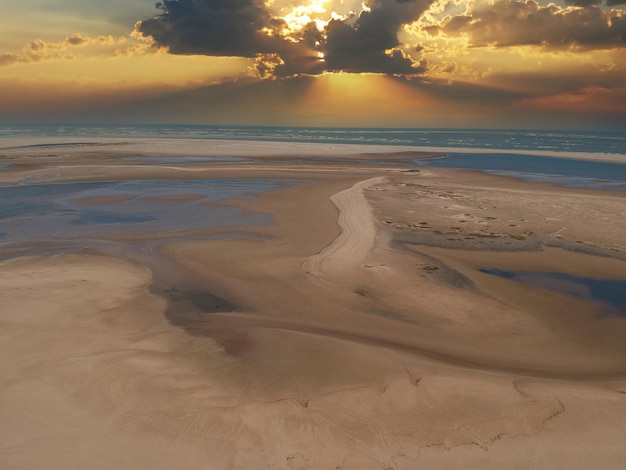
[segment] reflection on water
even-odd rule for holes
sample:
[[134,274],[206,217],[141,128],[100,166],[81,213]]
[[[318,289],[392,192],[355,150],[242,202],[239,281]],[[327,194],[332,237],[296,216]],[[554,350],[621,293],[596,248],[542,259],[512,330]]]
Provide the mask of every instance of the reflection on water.
[[83,224],[122,224],[127,223],[134,224],[154,221],[158,219],[157,215],[149,214],[133,214],[125,215],[103,210],[83,210],[78,214],[78,218],[72,221],[71,223],[76,225]]
[[225,180],[141,180],[102,182],[24,184],[0,186],[0,239],[3,245],[14,242],[73,239],[140,232],[180,231],[198,229],[210,229],[249,225],[259,225],[271,223],[270,214],[247,213],[237,208],[213,204],[218,201],[253,197],[262,192],[278,188],[293,181],[279,180],[229,179]]
[[595,189],[613,190],[622,191],[626,190],[626,181],[611,180],[577,176],[569,176],[520,172],[506,171],[487,171],[487,173],[502,176],[520,178],[528,182],[543,183],[558,184],[574,188]]
[[561,273],[514,272],[492,269],[481,269],[480,272],[497,276],[534,286],[550,290],[581,299],[602,302],[608,306],[603,311],[603,315],[626,317],[626,280],[597,279],[574,276]]
[[562,184],[566,186],[597,189],[626,190],[626,165],[622,164],[536,156],[532,155],[476,153],[460,153],[432,159],[416,160],[412,163],[421,166],[481,170],[492,174],[517,177],[532,182],[542,182]]

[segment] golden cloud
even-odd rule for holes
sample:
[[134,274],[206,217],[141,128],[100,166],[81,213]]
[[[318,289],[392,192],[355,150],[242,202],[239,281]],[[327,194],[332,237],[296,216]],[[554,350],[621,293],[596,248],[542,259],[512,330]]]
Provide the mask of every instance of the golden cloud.
[[116,39],[110,35],[91,37],[79,33],[75,33],[58,42],[46,42],[40,39],[36,39],[23,46],[19,52],[0,54],[0,66],[9,66],[15,64],[33,63],[51,60],[71,60],[81,57],[95,56],[99,57],[106,56],[113,57],[155,53],[160,53],[159,47],[155,49],[151,40],[131,33],[129,38],[122,36]]

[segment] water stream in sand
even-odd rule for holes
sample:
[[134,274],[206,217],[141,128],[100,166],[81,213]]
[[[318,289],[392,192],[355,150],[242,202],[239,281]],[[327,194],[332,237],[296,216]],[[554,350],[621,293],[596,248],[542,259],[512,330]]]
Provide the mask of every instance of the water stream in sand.
[[20,256],[93,252],[122,258],[145,265],[153,270],[155,279],[151,290],[169,299],[168,318],[174,323],[182,321],[179,316],[234,308],[222,300],[204,291],[206,287],[199,283],[160,253],[159,247],[170,242],[188,239],[245,238],[260,238],[258,234],[234,227],[248,227],[271,224],[271,214],[251,213],[232,206],[222,205],[223,201],[253,197],[263,192],[280,188],[296,181],[265,179],[220,179],[216,180],[139,180],[95,182],[52,183],[48,182],[0,186],[0,260]]
[[596,189],[626,190],[626,165],[621,164],[539,156],[501,153],[478,153],[453,153],[437,158],[415,160],[413,164],[420,166],[480,170],[492,174],[520,178],[530,182],[537,182],[554,183],[572,187]]
[[9,185],[0,186],[0,217],[2,237],[0,246],[18,242],[32,242],[46,240],[60,241],[90,237],[94,238],[144,233],[148,239],[155,233],[166,232],[172,233],[201,229],[215,229],[246,225],[271,224],[271,215],[248,213],[233,207],[219,205],[220,201],[253,197],[262,192],[277,188],[286,182],[278,180],[242,180],[136,180],[107,182],[47,183]]
[[598,279],[575,276],[562,273],[522,272],[514,272],[492,269],[480,269],[481,272],[497,276],[537,287],[554,291],[559,293],[589,301],[599,302],[603,304],[601,315],[626,317],[626,280]]

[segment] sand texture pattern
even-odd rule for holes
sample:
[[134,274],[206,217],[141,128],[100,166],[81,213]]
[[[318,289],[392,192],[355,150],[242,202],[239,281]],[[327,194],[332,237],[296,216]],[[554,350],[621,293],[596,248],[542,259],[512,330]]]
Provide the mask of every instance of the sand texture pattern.
[[[31,239],[17,229],[35,222],[17,212],[0,220],[0,302],[0,467],[10,469],[431,469],[589,469],[623,469],[626,462],[626,316],[599,301],[492,273],[559,273],[579,279],[626,281],[626,193],[575,189],[465,171],[410,167],[413,159],[429,157],[408,149],[324,145],[207,141],[97,139],[88,143],[56,142],[53,146],[11,141],[0,142],[0,184],[59,191],[60,221],[87,208],[84,223],[70,222],[75,231],[44,232]],[[213,201],[189,181],[219,187],[226,182],[274,183],[269,190]],[[185,226],[161,226],[157,216],[127,212],[134,207],[156,206],[180,213]],[[236,227],[199,219],[207,207],[238,221]],[[131,180],[137,183],[106,193],[107,186],[80,186]],[[164,181],[176,182],[176,192],[158,193],[155,188]]]

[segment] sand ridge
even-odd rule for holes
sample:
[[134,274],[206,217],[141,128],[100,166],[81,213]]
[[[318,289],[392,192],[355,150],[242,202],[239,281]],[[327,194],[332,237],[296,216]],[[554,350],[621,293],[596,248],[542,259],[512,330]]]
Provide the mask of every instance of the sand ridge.
[[[109,154],[118,155],[152,156],[159,155],[174,155],[224,157],[244,157],[267,156],[281,157],[322,156],[334,158],[344,155],[356,155],[379,154],[398,155],[404,152],[433,154],[462,153],[503,153],[500,149],[385,145],[295,142],[233,140],[221,139],[133,138],[118,138],[92,137],[81,139],[65,137],[0,138],[0,152],[25,158],[34,156],[53,159],[61,156],[75,154],[77,150],[84,154],[99,155]],[[562,152],[542,150],[507,150],[508,153],[564,158],[612,163],[626,164],[624,156],[619,154],[611,154],[596,152]]]
[[367,202],[363,193],[364,189],[385,181],[385,177],[375,177],[357,183],[350,188],[333,195],[330,199],[339,211],[337,222],[341,233],[327,246],[319,253],[306,259],[302,265],[302,269],[309,274],[332,283],[332,279],[350,272],[359,267],[376,243],[377,230]]

